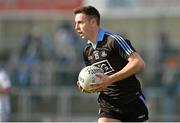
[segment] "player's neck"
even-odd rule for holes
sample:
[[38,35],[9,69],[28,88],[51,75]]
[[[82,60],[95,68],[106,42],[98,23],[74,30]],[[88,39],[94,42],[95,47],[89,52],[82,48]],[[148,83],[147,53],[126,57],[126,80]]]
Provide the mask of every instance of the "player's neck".
[[96,44],[97,41],[96,40],[99,32],[99,28],[98,27],[94,29],[92,33],[92,35],[90,39],[90,41],[94,44]]

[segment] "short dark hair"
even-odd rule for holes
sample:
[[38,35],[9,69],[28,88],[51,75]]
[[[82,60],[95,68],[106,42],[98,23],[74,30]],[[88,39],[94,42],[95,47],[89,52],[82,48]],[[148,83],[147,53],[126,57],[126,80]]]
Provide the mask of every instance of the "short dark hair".
[[74,9],[74,14],[83,13],[89,16],[91,16],[95,18],[98,25],[100,25],[100,16],[99,12],[95,7],[91,6],[81,6],[83,7],[78,7]]

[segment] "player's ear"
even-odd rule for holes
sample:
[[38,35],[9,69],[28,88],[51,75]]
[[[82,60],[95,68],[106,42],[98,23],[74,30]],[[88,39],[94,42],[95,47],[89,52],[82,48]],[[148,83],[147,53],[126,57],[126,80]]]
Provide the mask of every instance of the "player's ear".
[[95,25],[97,25],[96,20],[95,18],[91,18],[90,23],[90,24]]

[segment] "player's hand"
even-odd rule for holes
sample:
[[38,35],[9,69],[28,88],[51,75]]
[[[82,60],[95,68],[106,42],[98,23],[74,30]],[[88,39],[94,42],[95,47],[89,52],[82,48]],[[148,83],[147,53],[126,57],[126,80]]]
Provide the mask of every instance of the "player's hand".
[[98,92],[102,91],[112,84],[112,80],[109,76],[102,73],[96,73],[96,76],[100,78],[100,81],[96,83],[91,84],[92,93],[93,92]]
[[79,83],[79,81],[77,81],[77,84],[78,88],[81,92],[88,93],[92,93],[92,91],[87,91],[82,88]]

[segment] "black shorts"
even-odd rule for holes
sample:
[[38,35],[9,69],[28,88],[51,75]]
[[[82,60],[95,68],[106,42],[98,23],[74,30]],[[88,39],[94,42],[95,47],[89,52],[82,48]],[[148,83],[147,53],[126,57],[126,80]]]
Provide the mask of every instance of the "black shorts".
[[121,107],[116,107],[110,104],[104,100],[98,101],[99,103],[100,108],[99,111],[99,117],[106,117],[110,118],[117,119],[123,122],[140,122],[147,121],[148,119],[148,110],[145,104],[145,102],[142,96],[139,97],[131,102]]

